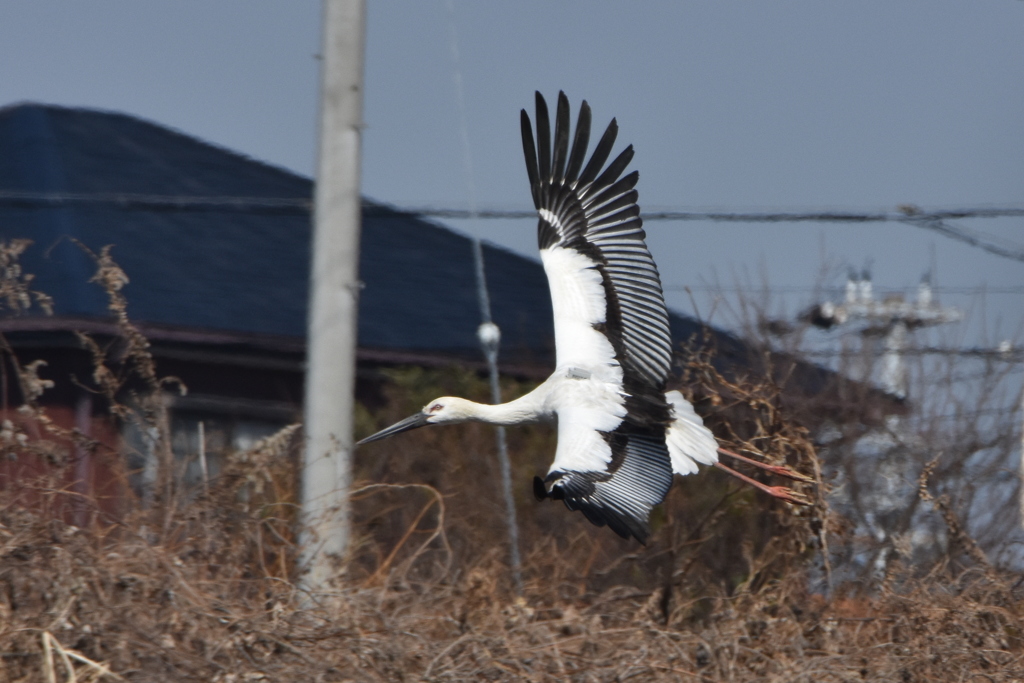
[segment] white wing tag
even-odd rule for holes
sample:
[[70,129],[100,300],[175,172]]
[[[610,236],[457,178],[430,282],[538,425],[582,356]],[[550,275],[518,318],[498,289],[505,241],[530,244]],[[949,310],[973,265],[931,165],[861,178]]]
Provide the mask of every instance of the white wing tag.
[[567,371],[566,376],[568,379],[583,380],[590,379],[592,375],[590,371],[580,368],[570,367]]

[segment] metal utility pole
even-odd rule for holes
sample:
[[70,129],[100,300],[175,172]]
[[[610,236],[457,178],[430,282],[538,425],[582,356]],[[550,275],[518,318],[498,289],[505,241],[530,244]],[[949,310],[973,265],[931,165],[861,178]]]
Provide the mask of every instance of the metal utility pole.
[[[472,242],[479,303],[481,311],[482,323],[478,328],[477,335],[489,367],[490,384],[493,404],[500,404],[502,400],[497,359],[501,336],[500,329],[492,320],[489,293],[487,288],[482,244],[478,238]],[[505,428],[501,426],[496,426],[496,441],[502,489],[506,510],[506,519],[510,549],[510,562],[514,587],[517,595],[522,595],[521,559],[519,547],[517,515],[511,480],[511,468],[508,453]]]
[[325,590],[337,573],[350,537],[348,490],[350,486],[355,353],[357,339],[358,265],[361,218],[360,175],[360,140],[362,123],[365,28],[365,0],[324,0],[319,158],[316,183],[307,345],[307,368],[304,406],[306,439],[302,477],[302,505],[304,529],[301,538],[301,561],[306,573],[304,583],[313,592]]
[[846,285],[845,301],[839,304],[825,302],[814,307],[808,315],[810,322],[818,327],[829,329],[856,321],[867,323],[869,332],[882,334],[884,351],[880,381],[882,388],[889,394],[900,399],[907,398],[906,370],[903,358],[910,331],[920,328],[956,322],[962,319],[962,312],[958,309],[939,306],[934,300],[929,276],[923,278],[918,289],[916,301],[907,301],[901,298],[889,298],[881,301],[874,297],[870,274],[865,271],[860,276],[851,272]]

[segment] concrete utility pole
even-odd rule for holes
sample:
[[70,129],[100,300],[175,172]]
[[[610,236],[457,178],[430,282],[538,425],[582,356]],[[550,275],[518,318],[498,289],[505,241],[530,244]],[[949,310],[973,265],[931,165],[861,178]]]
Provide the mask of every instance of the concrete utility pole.
[[357,327],[359,238],[361,222],[360,174],[360,140],[362,123],[365,28],[365,0],[324,0],[319,162],[316,182],[307,346],[307,368],[304,409],[306,442],[302,478],[303,532],[301,538],[301,562],[307,573],[303,583],[313,592],[325,590],[337,572],[350,538],[348,492],[351,478],[352,424],[354,396],[354,374]]

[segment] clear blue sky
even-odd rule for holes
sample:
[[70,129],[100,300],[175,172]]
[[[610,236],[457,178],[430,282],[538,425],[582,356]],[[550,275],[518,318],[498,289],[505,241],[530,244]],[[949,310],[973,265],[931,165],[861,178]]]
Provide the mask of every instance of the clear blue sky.
[[[595,123],[618,117],[621,142],[635,144],[642,208],[799,209],[889,209],[906,202],[928,208],[1024,204],[1024,1],[907,0],[722,2],[494,2],[455,0],[369,1],[363,193],[372,198],[404,206],[528,208],[529,200],[519,141],[518,114],[538,88],[551,99],[563,88],[576,108],[583,97],[593,106]],[[0,0],[0,105],[28,100],[129,112],[310,176],[315,166],[320,2],[239,0],[40,2]],[[939,287],[1019,288],[980,298],[940,291],[943,302],[972,308],[974,323],[963,328],[962,343],[1019,335],[1024,315],[1024,264],[997,257],[922,230],[902,225],[723,225],[651,223],[649,240],[674,308],[692,312],[689,296],[673,288],[692,285],[703,312],[709,309],[707,285],[769,285],[784,289],[788,313],[812,301],[810,290],[826,262],[837,272],[872,261],[876,287],[911,288],[934,261]],[[536,250],[532,221],[462,221],[449,224],[530,255]],[[960,224],[1024,245],[1024,219],[966,220]],[[458,107],[455,72],[461,73],[465,110]]]

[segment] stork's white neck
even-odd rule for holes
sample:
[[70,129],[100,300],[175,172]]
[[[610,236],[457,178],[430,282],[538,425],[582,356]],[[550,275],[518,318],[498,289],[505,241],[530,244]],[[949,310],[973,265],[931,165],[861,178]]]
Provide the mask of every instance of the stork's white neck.
[[451,422],[476,421],[499,425],[512,425],[540,421],[550,417],[546,412],[544,406],[544,398],[547,393],[543,384],[533,391],[515,400],[505,403],[494,405],[477,403],[463,399],[448,399],[459,416],[451,420],[445,420]]

